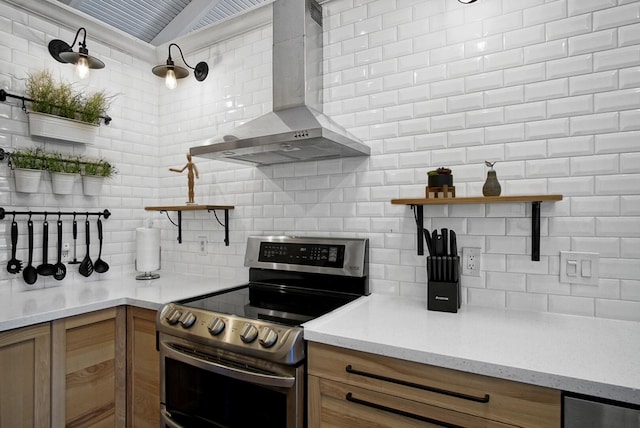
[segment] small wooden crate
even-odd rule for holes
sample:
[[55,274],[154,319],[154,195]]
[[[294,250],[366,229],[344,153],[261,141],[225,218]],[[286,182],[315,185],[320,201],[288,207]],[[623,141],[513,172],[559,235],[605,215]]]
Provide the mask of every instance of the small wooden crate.
[[455,198],[455,186],[445,185],[441,187],[431,187],[427,186],[425,196],[428,200],[433,193],[433,198]]

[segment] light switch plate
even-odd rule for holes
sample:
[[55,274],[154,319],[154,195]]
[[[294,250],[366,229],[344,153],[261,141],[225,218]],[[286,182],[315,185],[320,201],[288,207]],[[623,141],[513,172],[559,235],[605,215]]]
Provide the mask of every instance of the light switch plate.
[[597,285],[599,280],[599,253],[572,252],[560,251],[560,282],[565,283],[593,285]]

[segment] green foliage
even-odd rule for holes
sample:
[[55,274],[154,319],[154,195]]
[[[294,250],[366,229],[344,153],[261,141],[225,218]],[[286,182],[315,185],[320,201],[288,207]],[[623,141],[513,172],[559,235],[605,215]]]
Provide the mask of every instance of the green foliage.
[[63,155],[59,153],[55,153],[51,154],[48,154],[46,158],[47,165],[47,169],[51,172],[72,173],[80,173],[81,169],[80,159],[77,157],[70,157]]
[[107,178],[112,177],[117,173],[115,166],[105,160],[101,159],[96,161],[84,161],[84,175],[98,176]]
[[86,95],[74,91],[71,84],[65,83],[56,83],[48,69],[29,75],[26,84],[26,95],[32,99],[31,107],[33,111],[82,121],[87,123],[98,124],[101,116],[105,116],[107,111],[110,106],[111,100],[104,91]]
[[13,167],[18,168],[41,170],[45,170],[47,165],[46,161],[46,157],[41,148],[30,148],[28,149],[20,149],[16,150],[10,154],[10,160]]

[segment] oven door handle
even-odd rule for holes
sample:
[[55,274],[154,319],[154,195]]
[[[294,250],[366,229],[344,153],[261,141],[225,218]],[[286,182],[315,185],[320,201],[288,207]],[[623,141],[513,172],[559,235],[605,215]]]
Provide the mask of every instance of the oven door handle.
[[295,377],[291,376],[282,376],[272,375],[248,371],[205,360],[193,355],[189,355],[179,351],[170,346],[170,343],[161,340],[160,347],[160,353],[182,362],[204,370],[249,383],[265,386],[287,388],[292,387],[295,383]]
[[167,411],[165,406],[161,405],[160,411],[161,417],[161,426],[166,426],[170,428],[187,428],[172,420],[170,413]]

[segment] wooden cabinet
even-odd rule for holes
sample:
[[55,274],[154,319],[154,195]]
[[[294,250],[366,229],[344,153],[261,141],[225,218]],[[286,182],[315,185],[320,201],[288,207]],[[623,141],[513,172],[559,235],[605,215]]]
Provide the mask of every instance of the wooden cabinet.
[[561,427],[561,391],[432,366],[315,343],[309,343],[308,351],[309,395],[309,427],[395,427],[436,426],[493,427],[525,426],[530,427]]
[[50,392],[50,356],[51,348],[49,323],[46,323],[0,333],[0,427],[48,427],[50,422],[51,397]]
[[117,307],[58,320],[52,321],[52,384],[52,427],[72,426],[93,427],[124,427],[126,418],[126,307]]
[[127,395],[128,399],[127,416],[127,426],[138,428],[152,427],[156,428],[160,425],[159,400],[159,354],[156,348],[156,332],[155,325],[156,311],[133,307],[127,307]]

